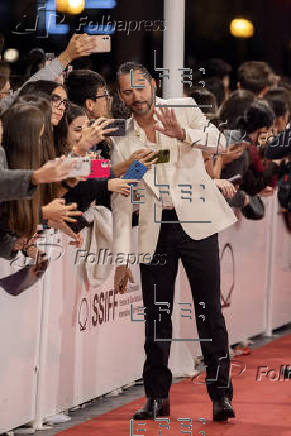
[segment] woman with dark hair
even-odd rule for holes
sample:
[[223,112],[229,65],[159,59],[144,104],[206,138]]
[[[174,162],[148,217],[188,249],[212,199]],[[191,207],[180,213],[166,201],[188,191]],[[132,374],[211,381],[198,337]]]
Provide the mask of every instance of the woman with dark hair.
[[67,146],[70,150],[74,151],[74,150],[81,141],[83,128],[89,126],[89,120],[87,116],[86,112],[84,108],[80,106],[72,104],[69,104],[67,112],[68,131],[67,134]]
[[54,134],[54,144],[57,157],[59,157],[68,151],[66,147],[67,133],[67,123],[66,112],[68,101],[67,92],[65,86],[53,81],[40,80],[35,82],[27,83],[20,92],[20,96],[28,95],[45,96],[51,101],[52,111],[51,122],[54,128],[53,130]]
[[[40,143],[44,128],[44,117],[41,111],[30,104],[22,105],[15,105],[5,112],[3,119],[3,142],[6,153],[8,165],[10,169],[35,169],[40,167]],[[8,230],[20,237],[31,238],[36,232],[40,217],[39,211],[41,206],[39,189],[37,189],[31,200],[21,200],[8,202],[5,204],[4,211],[5,223]]]
[[[26,95],[28,96],[18,97],[17,103],[10,108],[3,116],[4,130],[3,138],[8,162],[6,162],[5,154],[3,149],[3,155],[5,166],[9,166],[10,170],[17,168],[20,170],[33,170],[41,165],[46,164],[50,159],[51,163],[55,157],[52,134],[51,115],[51,107],[50,103],[47,99],[39,97]],[[60,187],[60,183],[42,183],[39,188],[34,187],[35,192],[30,203],[26,200],[21,202],[14,202],[8,203],[5,207],[6,213],[6,219],[2,223],[2,227],[0,231],[1,257],[12,258],[16,249],[21,248],[16,240],[19,232],[23,231],[23,228],[11,233],[11,226],[8,226],[9,219],[7,217],[11,215],[11,210],[14,210],[15,220],[21,222],[25,225],[23,214],[28,209],[28,205],[33,206],[34,213],[33,215],[38,224],[42,219],[47,219],[55,228],[59,228],[67,233],[72,239],[77,239],[76,235],[66,225],[66,221],[71,221],[70,215],[79,215],[82,213],[74,210],[77,205],[65,206],[64,200],[56,199],[59,193]],[[34,115],[36,112],[42,116],[42,133],[37,143],[35,138],[30,140],[32,133],[29,107]],[[30,141],[31,146],[25,152],[26,140]],[[25,116],[27,116],[27,122],[24,129],[22,123],[25,123]],[[18,153],[18,157],[16,160],[14,153]],[[18,159],[21,163],[18,167]],[[30,238],[25,235],[26,240]]]
[[[50,101],[46,98],[34,96],[35,95],[27,95],[21,96],[16,99],[16,104],[31,104],[38,108],[42,113],[44,117],[44,130],[41,139],[40,158],[41,166],[47,162],[56,158],[56,154],[53,137],[53,130],[51,122],[52,116],[52,111]],[[49,184],[45,184],[40,187],[41,205],[45,205],[60,196],[61,190],[61,183],[51,183]],[[43,207],[44,217],[45,219],[49,218],[55,221],[55,217],[50,212],[50,205]],[[69,213],[73,214],[64,205],[58,209],[59,216],[63,210],[64,220]]]
[[275,115],[268,103],[262,100],[258,100],[260,101],[253,102],[244,112],[243,116],[240,116],[237,121],[237,128],[246,132],[253,142],[257,143],[259,139],[260,134],[264,133],[268,133],[273,124],[275,119]]
[[278,165],[263,160],[263,150],[266,143],[266,138],[272,135],[272,127],[275,120],[275,114],[266,102],[262,100],[252,103],[245,112],[243,116],[238,118],[237,122],[237,126],[241,131],[244,136],[244,141],[248,142],[249,144],[247,151],[248,164],[247,169],[243,176],[243,180],[240,189],[251,195],[255,195],[259,193],[263,195],[273,194],[271,187],[276,185],[275,177],[278,172]]
[[39,108],[43,114],[44,118],[44,130],[43,134],[41,138],[41,149],[40,160],[42,165],[48,161],[57,157],[55,149],[54,144],[53,130],[51,122],[52,116],[52,110],[50,102],[46,97],[39,96],[28,94],[19,97],[15,100],[15,104],[30,104],[35,106]]

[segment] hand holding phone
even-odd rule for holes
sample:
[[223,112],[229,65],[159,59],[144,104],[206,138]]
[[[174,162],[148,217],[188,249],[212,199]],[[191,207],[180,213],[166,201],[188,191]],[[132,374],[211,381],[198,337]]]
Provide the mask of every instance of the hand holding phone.
[[82,129],[82,135],[79,145],[78,143],[78,148],[88,151],[93,146],[99,143],[105,139],[106,135],[113,135],[116,129],[114,128],[108,128],[108,126],[115,120],[111,119],[107,119],[103,117],[95,120],[90,120],[88,127]]
[[235,185],[240,185],[242,182],[242,176],[240,174],[236,174],[238,175],[235,175],[230,178],[226,179],[229,183],[230,182]]
[[94,53],[107,53],[111,51],[111,40],[110,35],[90,35],[90,37],[94,40],[95,44],[95,49],[91,52]]
[[[138,180],[142,179],[144,175],[147,171],[148,170],[147,167],[137,160],[136,159],[130,167],[129,167],[127,171],[122,178],[125,179],[138,179]],[[135,186],[138,184],[134,182],[135,183],[129,183],[129,185]]]
[[67,157],[66,160],[67,162],[71,162],[73,167],[67,177],[72,177],[76,178],[83,177],[87,177],[90,175],[91,169],[91,161],[89,158],[85,157]]
[[66,159],[73,161],[73,168],[68,176],[68,177],[81,178],[79,177],[92,178],[109,178],[110,174],[110,160],[106,159],[91,159],[88,157],[76,157],[74,158],[70,157]]
[[156,164],[169,163],[170,161],[170,150],[168,149],[161,149],[157,151],[157,154],[156,154],[146,161],[149,162],[150,162],[156,159],[157,159]]
[[88,177],[89,178],[109,178],[110,174],[110,160],[108,159],[90,159],[91,163],[91,171]]
[[114,121],[106,126],[106,129],[114,129],[116,130],[112,130],[111,133],[104,133],[112,136],[125,136],[126,133],[125,122],[127,120],[123,119],[115,119]]

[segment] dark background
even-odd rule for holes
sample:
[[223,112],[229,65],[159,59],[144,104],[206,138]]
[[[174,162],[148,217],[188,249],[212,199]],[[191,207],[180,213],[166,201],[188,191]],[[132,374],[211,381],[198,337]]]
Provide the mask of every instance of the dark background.
[[[247,60],[263,60],[269,62],[277,73],[291,76],[291,33],[290,28],[291,6],[291,0],[186,0],[185,66],[192,66],[197,62],[201,62],[208,57],[221,57],[235,68],[231,79],[235,80],[235,71],[240,62]],[[22,19],[28,27],[33,27],[35,22],[37,7],[37,0],[0,0],[0,30],[6,38],[5,48],[13,47],[19,49],[21,58],[34,47],[41,47],[46,52],[53,52],[58,55],[65,47],[69,39],[69,35],[55,36],[51,35],[47,38],[39,38],[40,33],[20,35],[15,35],[11,32]],[[126,60],[133,59],[141,61],[151,70],[153,69],[153,50],[157,48],[158,54],[159,66],[162,66],[162,51],[163,31],[152,32],[143,30],[132,32],[129,36],[124,32],[116,32],[112,37],[112,53],[103,55],[92,55],[89,61],[96,70],[104,74],[110,81],[117,65]],[[116,20],[163,20],[163,0],[118,0],[115,9],[108,10],[92,10],[86,13],[96,22],[102,14]],[[243,40],[232,37],[229,32],[229,22],[238,15],[251,19],[255,27],[255,34],[253,38]],[[22,62],[18,62],[12,65],[14,74],[21,75],[24,67]],[[72,28],[78,21],[78,16],[66,16],[66,23],[70,23]],[[87,59],[82,59],[83,63],[87,64]],[[171,36],[175,39],[175,32]],[[24,13],[27,17],[23,18]],[[178,27],[175,31],[179,32]]]

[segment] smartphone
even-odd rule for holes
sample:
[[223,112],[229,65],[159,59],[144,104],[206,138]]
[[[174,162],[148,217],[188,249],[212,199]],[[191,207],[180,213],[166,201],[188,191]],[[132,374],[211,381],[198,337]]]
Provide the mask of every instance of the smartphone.
[[227,180],[235,185],[240,185],[242,182],[242,176],[239,174],[233,176],[232,177],[227,179]]
[[161,149],[163,150],[158,150],[158,154],[149,159],[148,162],[150,162],[155,159],[157,158],[158,159],[156,163],[157,164],[166,163],[170,162],[170,150],[168,149]]
[[95,42],[95,48],[93,52],[94,53],[107,53],[111,51],[111,40],[110,35],[90,35],[91,38],[94,38]]
[[55,58],[54,53],[46,53],[46,62],[51,62],[54,58],[54,56]]
[[[147,171],[147,167],[137,160],[135,160],[131,166],[129,168],[122,178],[125,179],[142,179],[144,175]],[[138,184],[135,182],[131,183],[128,184],[134,186],[135,186]]]
[[117,128],[117,130],[110,133],[109,136],[125,136],[126,132],[126,120],[124,119],[115,119],[114,122],[106,126],[106,129]]
[[110,174],[110,160],[108,159],[91,159],[91,171],[88,177],[89,178],[109,178]]
[[73,162],[73,167],[69,174],[68,173],[67,177],[72,177],[76,178],[81,177],[87,177],[90,175],[91,171],[91,159],[86,157],[68,157],[67,160]]
[[109,178],[110,174],[110,159],[91,159],[88,157],[68,157],[74,164],[72,169],[67,177],[72,177],[76,178],[80,177],[91,178]]

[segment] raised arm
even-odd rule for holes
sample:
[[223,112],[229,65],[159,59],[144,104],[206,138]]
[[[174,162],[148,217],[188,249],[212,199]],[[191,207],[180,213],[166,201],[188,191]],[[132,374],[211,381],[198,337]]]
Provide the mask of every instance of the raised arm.
[[[225,137],[214,125],[210,123],[202,112],[198,107],[185,107],[176,109],[161,108],[155,111],[158,119],[163,126],[155,126],[155,130],[156,130],[170,137],[175,138],[188,146],[191,145],[196,148],[201,149],[207,153],[215,153],[225,149]],[[187,119],[187,125],[180,121],[181,110],[183,113],[183,120]]]
[[24,85],[30,82],[41,80],[55,81],[58,76],[62,73],[70,62],[77,58],[90,55],[94,49],[94,43],[90,37],[85,34],[80,35],[75,33],[71,39],[65,51],[61,53],[61,54],[46,66],[37,72],[30,78],[25,82],[23,86],[16,90],[12,95],[8,96],[0,101],[0,111],[4,111],[8,109],[13,103],[19,94]]

